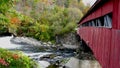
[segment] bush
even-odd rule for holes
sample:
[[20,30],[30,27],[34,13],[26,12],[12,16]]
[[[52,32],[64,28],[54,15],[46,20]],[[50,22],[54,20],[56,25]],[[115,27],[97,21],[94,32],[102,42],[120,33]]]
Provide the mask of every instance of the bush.
[[38,68],[33,66],[37,66],[37,64],[32,60],[26,56],[25,56],[21,53],[19,52],[15,53],[17,52],[13,52],[3,49],[0,48],[0,68]]

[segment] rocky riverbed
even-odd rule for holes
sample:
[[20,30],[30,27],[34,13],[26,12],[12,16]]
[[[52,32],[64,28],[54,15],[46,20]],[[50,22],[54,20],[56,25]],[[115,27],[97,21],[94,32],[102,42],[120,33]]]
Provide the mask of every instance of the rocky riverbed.
[[[40,66],[40,68],[74,68],[72,67],[77,68],[87,68],[87,67],[81,67],[77,65],[79,63],[81,66],[81,62],[83,65],[84,60],[82,63],[78,58],[77,60],[77,57],[81,59],[88,60],[88,61],[87,63],[85,60],[85,64],[87,64],[91,65],[92,63],[96,66],[91,67],[88,67],[89,68],[98,68],[96,67],[100,68],[99,67],[95,65],[99,65],[98,64],[98,62],[96,62],[97,64],[94,64],[93,61],[95,61],[95,58],[94,60],[90,53],[85,53],[81,51],[79,53],[79,49],[76,48],[80,48],[78,46],[74,46],[66,44],[63,44],[63,46],[53,44],[50,42],[46,42],[48,43],[44,42],[38,41],[32,38],[26,37],[19,37],[7,36],[5,37],[1,37],[0,39],[0,43],[1,43],[0,47],[3,48],[11,50],[17,50],[22,51],[25,55],[29,56],[29,57],[37,62],[38,62],[38,63]],[[73,65],[72,65],[75,61],[76,63]],[[90,61],[89,60],[93,60],[92,62]],[[78,62],[79,60],[80,62]]]
[[57,67],[58,67],[62,66],[67,59],[71,57],[75,56],[75,51],[77,50],[73,49],[69,49],[62,46],[51,44],[53,43],[47,42],[47,43],[35,40],[35,39],[27,37],[19,37],[7,36],[5,37],[1,37],[0,40],[1,45],[0,47],[3,48],[16,51],[17,50],[18,52],[18,50],[23,52],[24,54],[28,56],[32,59],[39,63],[39,64],[41,68],[45,68],[49,66],[50,65],[57,65]]

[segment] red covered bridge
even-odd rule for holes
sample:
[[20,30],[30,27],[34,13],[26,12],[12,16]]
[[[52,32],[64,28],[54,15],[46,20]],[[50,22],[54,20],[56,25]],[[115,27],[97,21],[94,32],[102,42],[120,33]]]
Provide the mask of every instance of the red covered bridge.
[[86,15],[82,18],[78,24],[79,26],[79,28],[77,32],[81,38],[81,39],[85,41],[88,46],[90,47],[94,54],[96,58],[99,62],[101,64],[102,68],[120,68],[120,0],[97,0],[96,2],[91,8]]

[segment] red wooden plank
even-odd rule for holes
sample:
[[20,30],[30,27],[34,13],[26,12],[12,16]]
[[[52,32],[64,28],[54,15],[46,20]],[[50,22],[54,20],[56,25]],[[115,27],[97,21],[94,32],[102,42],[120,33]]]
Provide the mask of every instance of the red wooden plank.
[[97,28],[95,28],[94,31],[93,42],[92,40],[93,45],[94,53],[97,58],[96,54],[97,56],[97,50],[96,52],[97,48],[97,44],[96,40],[97,40],[96,34],[97,32]]
[[118,12],[119,4],[119,0],[113,0],[113,19],[112,17],[113,21],[112,25],[114,29],[117,29],[118,27],[118,19],[119,21]]
[[81,29],[80,32],[80,37],[81,35],[83,39],[86,43],[89,42],[88,44],[89,46],[93,51],[95,56],[100,63],[103,67],[104,68],[109,68],[109,60],[110,62],[109,58],[110,59],[109,55],[110,57],[110,53],[111,41],[111,29],[102,28],[90,27],[85,27]]
[[120,29],[120,19],[119,21],[120,15],[120,2],[119,0],[118,12],[118,27],[117,25],[118,29]]
[[97,18],[101,16],[102,15],[102,11],[101,6],[99,9],[95,11],[95,17]]
[[109,68],[109,63],[110,57],[109,58],[110,54],[111,41],[111,30],[107,29],[107,31],[105,28],[105,33],[104,37],[105,35],[104,40],[104,55],[103,53],[104,58],[103,56],[104,60],[102,61],[106,60],[105,63],[106,61],[105,65],[106,67],[104,68]]
[[[96,52],[100,55],[97,56],[97,58],[101,58],[100,54],[101,56],[102,54],[102,52],[100,48],[99,47],[101,47],[102,43],[102,40],[101,40],[103,36],[102,37],[103,32],[102,34],[102,29],[103,28],[99,29],[99,32],[98,41],[97,41],[99,45],[100,46],[96,49],[100,52]],[[99,59],[98,59],[99,61],[101,60]],[[100,64],[102,65],[101,62]]]
[[111,0],[110,1],[104,4],[104,6],[102,6],[102,16],[107,14],[113,11],[113,4]]
[[91,17],[91,13],[88,17],[88,21],[92,19]]
[[110,64],[110,68],[120,68],[120,43],[119,45],[120,39],[120,30],[113,30],[112,33],[112,43],[111,50],[111,54],[110,58],[111,56],[110,60],[111,58]]

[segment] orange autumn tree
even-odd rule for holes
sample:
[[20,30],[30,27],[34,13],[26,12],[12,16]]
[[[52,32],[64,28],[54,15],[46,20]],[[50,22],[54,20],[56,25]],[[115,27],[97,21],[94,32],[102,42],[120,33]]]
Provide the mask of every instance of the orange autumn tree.
[[10,21],[12,25],[13,24],[19,25],[20,23],[20,22],[19,18],[15,17],[13,17],[13,19],[12,17]]
[[13,33],[14,35],[18,34],[16,32],[21,23],[20,14],[16,11],[13,9],[8,11],[10,12],[8,16],[10,21],[9,22],[9,27],[8,28],[10,33]]

